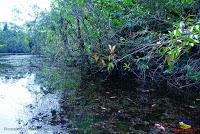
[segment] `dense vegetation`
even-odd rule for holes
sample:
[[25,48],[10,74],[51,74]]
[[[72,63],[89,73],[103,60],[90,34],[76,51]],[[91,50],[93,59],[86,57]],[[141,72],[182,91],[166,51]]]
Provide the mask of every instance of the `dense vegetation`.
[[40,64],[40,68],[43,73],[39,74],[47,89],[53,91],[56,89],[65,89],[64,97],[60,105],[64,109],[60,115],[65,116],[72,121],[78,129],[73,129],[72,132],[77,131],[81,133],[132,133],[145,134],[149,132],[153,134],[162,133],[153,127],[155,123],[163,123],[166,128],[165,134],[173,131],[171,130],[177,127],[177,119],[186,117],[193,120],[192,126],[200,128],[199,112],[200,57],[200,0],[51,0],[51,11],[42,11],[34,9],[37,16],[35,20],[27,23],[22,28],[12,25],[4,23],[0,31],[0,52],[30,52],[37,55],[42,55],[51,64]]
[[0,29],[0,52],[3,53],[25,53],[30,52],[30,49],[28,45],[27,37],[26,33],[22,30],[22,28],[14,24],[10,23],[7,23],[5,22],[0,24],[1,28]]
[[146,81],[156,82],[157,83],[165,81],[168,86],[175,88],[183,88],[198,85],[200,76],[199,63],[199,40],[200,36],[199,19],[199,1],[191,0],[155,0],[147,1],[143,0],[139,1],[131,0],[99,0],[95,1],[83,0],[53,0],[51,6],[51,11],[47,12],[41,12],[37,20],[26,24],[29,37],[29,45],[34,53],[39,53],[51,58],[56,62],[73,65],[80,65],[83,72],[97,73],[102,72],[108,76],[114,74],[115,77],[125,75],[137,78]]

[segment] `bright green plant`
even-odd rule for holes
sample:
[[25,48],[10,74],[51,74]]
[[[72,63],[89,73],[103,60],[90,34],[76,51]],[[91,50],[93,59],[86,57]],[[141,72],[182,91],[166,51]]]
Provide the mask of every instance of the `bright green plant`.
[[176,62],[180,57],[183,53],[189,53],[189,51],[192,47],[197,46],[199,46],[200,42],[200,21],[197,21],[192,19],[188,19],[188,20],[184,22],[180,22],[178,26],[176,26],[175,30],[169,32],[169,36],[170,36],[168,40],[167,40],[169,43],[169,45],[161,49],[166,53],[166,57],[165,58],[168,65],[170,66],[176,63]]
[[124,63],[123,67],[125,71],[130,71],[131,69],[129,62],[128,64],[126,63]]

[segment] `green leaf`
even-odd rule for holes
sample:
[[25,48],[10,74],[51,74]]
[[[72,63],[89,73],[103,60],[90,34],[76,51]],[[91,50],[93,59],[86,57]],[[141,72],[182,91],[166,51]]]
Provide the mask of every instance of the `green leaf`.
[[173,33],[175,37],[179,36],[181,32],[178,30],[174,30]]
[[124,69],[125,70],[130,71],[131,70],[130,65],[131,64],[124,63],[123,67]]
[[199,31],[200,30],[200,26],[198,25],[196,25],[195,28],[195,30]]
[[170,67],[162,73],[167,74],[172,74],[173,70],[173,69],[174,68]]
[[167,57],[166,61],[168,65],[168,66],[172,65],[172,63],[170,59],[168,58]]
[[107,67],[107,70],[110,71],[114,69],[114,64],[111,62],[110,62]]

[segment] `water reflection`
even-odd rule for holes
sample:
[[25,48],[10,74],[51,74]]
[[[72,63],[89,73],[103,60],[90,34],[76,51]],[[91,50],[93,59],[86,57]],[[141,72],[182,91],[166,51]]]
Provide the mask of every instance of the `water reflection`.
[[48,91],[39,78],[39,74],[42,74],[42,70],[40,68],[42,59],[36,56],[26,55],[0,55],[0,134],[16,134],[24,133],[33,134],[38,133],[36,134],[41,134],[45,133],[52,134],[59,131],[66,134],[66,127],[63,126],[63,124],[59,124],[60,120],[67,122],[65,119],[58,117],[58,112],[61,111],[59,103],[62,97],[62,92],[60,91],[52,93],[45,93],[42,91]]
[[[34,99],[31,93],[27,90],[29,85],[31,85],[34,81],[35,75],[33,74],[30,75],[26,75],[24,78],[18,79],[9,79],[1,78],[0,81],[0,129],[1,127],[0,133],[9,133],[4,131],[6,131],[6,129],[15,129],[20,127],[21,123],[20,121],[22,120],[27,123],[30,116],[30,113],[27,111],[26,106],[32,103],[33,103]],[[13,132],[11,133],[15,133],[17,132]]]

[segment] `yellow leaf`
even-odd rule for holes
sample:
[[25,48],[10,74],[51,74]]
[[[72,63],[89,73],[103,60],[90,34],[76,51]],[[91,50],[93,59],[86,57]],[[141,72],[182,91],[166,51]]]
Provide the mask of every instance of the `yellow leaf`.
[[183,122],[179,122],[180,127],[184,129],[188,129],[191,128],[191,125],[186,124]]
[[101,64],[105,65],[105,62],[102,58],[101,60]]
[[94,55],[95,61],[98,61],[99,60],[99,56],[98,53],[95,53]]

